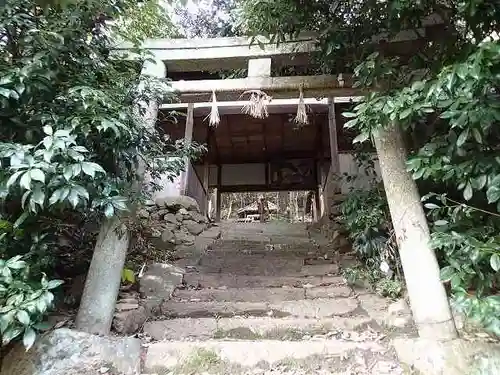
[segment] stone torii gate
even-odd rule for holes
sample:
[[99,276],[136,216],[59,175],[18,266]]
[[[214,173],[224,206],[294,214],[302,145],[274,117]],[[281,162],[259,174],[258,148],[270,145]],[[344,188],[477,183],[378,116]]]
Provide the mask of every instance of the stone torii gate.
[[[286,190],[312,190],[315,194],[315,220],[328,213],[332,198],[342,190],[335,178],[342,172],[353,172],[353,163],[349,153],[352,139],[342,131],[343,120],[341,116],[342,109],[359,96],[360,90],[352,88],[352,77],[347,74],[331,75],[271,77],[271,66],[304,68],[312,63],[311,54],[315,47],[312,37],[305,36],[278,46],[266,40],[254,45],[249,38],[222,38],[191,40],[181,39],[148,41],[144,46],[154,57],[154,62],[145,63],[143,74],[162,78],[167,77],[171,79],[172,90],[178,94],[181,103],[163,104],[156,108],[150,108],[149,119],[153,122],[163,111],[185,111],[185,120],[176,125],[158,120],[158,124],[174,139],[194,140],[208,145],[208,154],[200,161],[186,160],[185,171],[174,185],[162,180],[165,189],[158,194],[185,194],[195,198],[203,210],[208,211],[208,188],[217,188],[216,220],[220,219],[220,192]],[[261,90],[273,98],[268,105],[269,118],[255,119],[240,113],[246,102],[241,99],[241,94],[251,90]],[[296,113],[300,88],[302,88],[309,114],[310,125],[295,130],[289,118]],[[216,128],[210,128],[205,119],[212,105],[210,101],[215,92],[222,123]],[[246,78],[224,79],[212,79],[213,73],[222,70],[233,71],[246,68]],[[284,165],[301,171],[309,177],[292,181],[282,177]]]
[[[316,200],[317,208],[324,207],[323,214],[328,211],[328,203],[339,189],[334,177],[341,171],[339,147],[339,115],[336,109],[344,99],[364,94],[352,86],[352,77],[348,74],[312,76],[271,77],[271,65],[292,66],[305,66],[311,63],[310,54],[314,49],[313,38],[304,37],[277,46],[266,40],[254,45],[246,38],[229,38],[190,40],[149,40],[143,47],[152,52],[155,62],[144,65],[143,74],[159,77],[172,77],[172,89],[178,93],[181,104],[156,106],[149,108],[148,121],[155,121],[160,111],[186,108],[186,120],[180,131],[173,126],[168,126],[169,134],[190,140],[197,139],[206,140],[209,146],[208,156],[197,166],[186,159],[186,172],[179,182],[179,192],[193,196],[206,207],[208,187],[217,186],[217,211],[220,215],[220,191],[235,191],[239,184],[246,190],[291,188],[280,184],[273,185],[271,166],[276,150],[286,162],[301,156],[314,161],[313,172],[317,198],[323,196],[325,203]],[[440,281],[438,264],[429,243],[429,231],[417,188],[411,176],[406,170],[406,151],[401,131],[395,123],[373,135],[411,302],[414,318],[422,338],[452,339],[457,336],[444,288]],[[321,145],[324,137],[330,141],[327,156],[323,147],[311,150],[309,132],[287,139],[283,115],[291,112],[285,108],[296,103],[287,101],[276,104],[275,113],[279,119],[281,137],[270,130],[275,128],[275,124],[245,120],[236,115],[245,103],[239,101],[241,93],[250,90],[262,90],[276,99],[297,98],[300,86],[307,98],[326,97],[326,102],[309,100],[310,107],[316,108],[312,121],[318,129],[325,124],[327,133],[316,131],[313,145]],[[422,29],[403,32],[384,46],[411,55],[419,43],[425,43],[438,35],[442,23],[431,18]],[[221,124],[213,132],[203,121],[212,93],[216,93],[221,111]],[[247,69],[247,78],[223,79],[208,79],[202,72],[243,69]],[[246,169],[242,178],[259,182],[235,184],[234,175],[227,171],[229,164],[236,165],[257,164],[254,170]],[[259,138],[255,128],[268,135]],[[328,165],[327,172],[322,168],[325,160]],[[235,128],[239,129],[237,134],[230,132]],[[241,122],[248,124],[241,130]],[[306,185],[299,179],[299,187]],[[326,111],[326,120],[320,118]],[[264,147],[255,149],[252,144]],[[226,119],[233,115],[232,122]],[[302,150],[299,145],[307,145]],[[273,113],[270,106],[270,119]],[[126,50],[131,46],[122,46]],[[262,163],[264,168],[262,181]]]

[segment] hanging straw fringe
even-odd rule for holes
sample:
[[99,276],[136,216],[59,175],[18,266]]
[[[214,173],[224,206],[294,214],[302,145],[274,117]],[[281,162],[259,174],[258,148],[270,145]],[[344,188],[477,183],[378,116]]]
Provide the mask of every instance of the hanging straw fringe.
[[268,112],[267,107],[272,98],[264,92],[260,90],[250,90],[245,92],[239,97],[249,94],[250,96],[248,103],[242,108],[242,112],[256,118],[262,119],[268,117]]
[[209,118],[209,124],[210,126],[214,126],[216,127],[220,122],[220,117],[218,109],[216,96],[215,91],[212,91],[212,102],[211,111],[210,113],[205,119]]
[[306,105],[305,105],[303,89],[303,85],[301,84],[299,88],[299,101],[297,109],[297,113],[295,118],[294,121],[299,125],[305,125],[309,124]]

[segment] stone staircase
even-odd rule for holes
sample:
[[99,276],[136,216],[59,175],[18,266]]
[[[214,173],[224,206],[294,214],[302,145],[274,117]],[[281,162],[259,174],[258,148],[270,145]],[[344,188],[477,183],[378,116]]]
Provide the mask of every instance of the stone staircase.
[[413,335],[412,327],[386,329],[387,309],[391,302],[366,292],[350,290],[340,275],[338,263],[333,260],[334,256],[313,241],[303,224],[259,223],[224,224],[221,239],[199,259],[190,264],[183,259],[186,271],[182,284],[174,293],[172,299],[163,303],[156,321],[149,321],[144,326],[143,332],[150,340],[144,362],[144,373],[161,375],[200,374],[391,374],[404,374],[389,344],[389,338],[395,335]]

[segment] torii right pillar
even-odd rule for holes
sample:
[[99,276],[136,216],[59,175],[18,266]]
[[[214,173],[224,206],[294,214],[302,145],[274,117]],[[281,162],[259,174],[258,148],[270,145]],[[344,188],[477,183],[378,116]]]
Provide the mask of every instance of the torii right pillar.
[[321,173],[321,180],[325,179],[324,185],[324,189],[318,189],[321,196],[321,201],[320,206],[321,216],[329,216],[337,194],[340,193],[340,186],[338,180],[340,172],[340,167],[338,147],[336,114],[334,99],[332,96],[329,100],[328,125],[329,132],[330,154],[330,165],[328,171],[328,175],[323,177],[323,173]]
[[457,338],[457,333],[445,290],[440,278],[440,271],[435,254],[429,243],[430,239],[430,233],[418,190],[415,182],[406,168],[407,154],[401,128],[395,124],[387,128],[378,130],[373,136],[378,156],[383,181],[404,273],[414,320],[421,338],[440,340],[447,340]]

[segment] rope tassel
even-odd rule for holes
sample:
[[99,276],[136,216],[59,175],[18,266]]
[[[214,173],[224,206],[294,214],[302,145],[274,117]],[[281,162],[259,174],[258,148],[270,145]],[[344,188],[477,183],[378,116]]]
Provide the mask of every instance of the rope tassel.
[[250,90],[244,92],[240,97],[248,94],[250,95],[248,103],[242,108],[242,112],[251,116],[255,118],[262,119],[268,117],[268,112],[267,107],[272,98],[264,92],[260,90]]
[[299,95],[299,99],[296,116],[294,120],[298,125],[305,125],[309,124],[306,105],[304,99],[303,85],[301,83],[299,90],[300,94]]
[[217,127],[217,126],[220,122],[220,118],[215,91],[212,91],[212,103],[210,115],[206,117],[209,118],[209,125],[212,126]]

